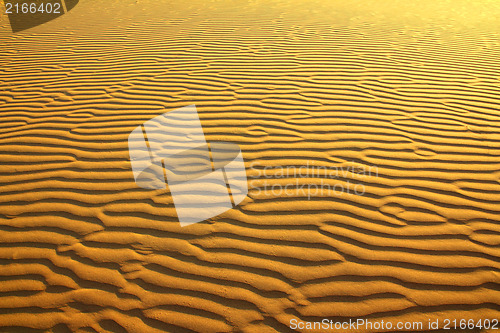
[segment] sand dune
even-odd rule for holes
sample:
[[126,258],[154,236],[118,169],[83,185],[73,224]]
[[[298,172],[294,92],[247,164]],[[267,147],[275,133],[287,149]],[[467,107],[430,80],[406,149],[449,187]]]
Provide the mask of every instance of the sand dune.
[[[500,105],[500,46],[497,20],[500,4],[494,1],[370,1],[219,1],[161,2],[149,0],[81,1],[71,12],[40,26],[13,35],[3,15],[0,38],[0,332],[292,332],[290,321],[348,320],[354,318],[395,323],[434,320],[457,319],[500,319]],[[207,140],[236,142],[243,151],[251,192],[239,207],[207,221],[181,229],[169,190],[145,190],[134,184],[126,138],[134,128],[158,115],[193,103],[197,106]],[[328,191],[300,190],[300,185],[328,186]],[[279,176],[281,166],[306,174]],[[293,184],[285,194],[271,190]],[[343,170],[333,178],[327,172]]]

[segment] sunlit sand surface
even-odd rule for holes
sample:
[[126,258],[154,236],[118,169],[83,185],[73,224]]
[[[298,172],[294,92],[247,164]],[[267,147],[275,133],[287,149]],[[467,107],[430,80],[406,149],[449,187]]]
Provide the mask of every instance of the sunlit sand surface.
[[[0,23],[0,332],[292,332],[290,321],[346,320],[359,318],[388,322],[424,322],[449,319],[500,319],[500,42],[498,1],[345,1],[223,0],[219,1],[83,0],[70,12],[48,23],[14,34],[4,14]],[[231,141],[241,146],[251,192],[237,208],[204,222],[181,228],[169,190],[144,190],[134,183],[126,139],[134,128],[160,114],[196,103],[207,141]],[[373,173],[356,174],[349,171],[334,178],[318,175],[265,178],[264,167],[328,168],[372,167]],[[347,189],[360,184],[364,194],[291,190],[284,194],[265,190],[264,186],[292,184],[318,184],[322,181]]]

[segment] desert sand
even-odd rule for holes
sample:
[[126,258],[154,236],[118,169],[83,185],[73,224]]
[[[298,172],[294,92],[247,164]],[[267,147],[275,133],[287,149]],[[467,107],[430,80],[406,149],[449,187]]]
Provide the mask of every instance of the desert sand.
[[[0,21],[0,332],[355,332],[351,330],[292,330],[290,321],[315,322],[325,318],[337,322],[360,318],[374,322],[424,322],[439,321],[442,330],[444,320],[500,319],[500,31],[498,27],[499,1],[373,1],[223,0],[219,1],[83,0],[70,12],[44,24],[13,34],[3,13]],[[181,228],[169,190],[144,190],[134,183],[127,143],[128,134],[136,127],[160,114],[196,103],[207,140],[234,142],[241,147],[251,192],[238,207],[206,221]],[[305,184],[336,186],[352,192],[299,190]],[[279,176],[282,167],[307,172]],[[284,194],[272,190],[291,183],[297,185]]]

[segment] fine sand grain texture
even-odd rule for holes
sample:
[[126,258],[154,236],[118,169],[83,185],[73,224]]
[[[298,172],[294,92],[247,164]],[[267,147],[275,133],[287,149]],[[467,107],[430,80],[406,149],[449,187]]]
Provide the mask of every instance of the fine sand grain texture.
[[[45,24],[14,34],[4,13],[0,25],[0,332],[246,332],[372,332],[376,329],[304,330],[290,328],[290,320],[306,321],[363,319],[375,322],[422,322],[424,327],[407,331],[429,331],[428,322],[465,319],[500,319],[500,2],[452,0],[397,1],[265,0],[175,1],[137,0],[83,0],[69,12]],[[196,103],[207,141],[231,141],[241,146],[250,188],[249,196],[235,209],[208,220],[181,229],[169,190],[142,190],[134,181],[127,145],[128,134],[143,122],[169,111]],[[470,332],[495,331],[476,328]],[[394,328],[379,331],[401,332]]]

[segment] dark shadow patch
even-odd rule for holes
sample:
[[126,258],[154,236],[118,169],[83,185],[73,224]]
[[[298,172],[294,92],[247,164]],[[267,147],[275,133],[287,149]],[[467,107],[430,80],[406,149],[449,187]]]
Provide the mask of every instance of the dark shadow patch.
[[68,11],[75,7],[78,4],[79,0],[4,0],[6,10],[13,33],[15,33],[41,25],[65,14],[65,6]]

